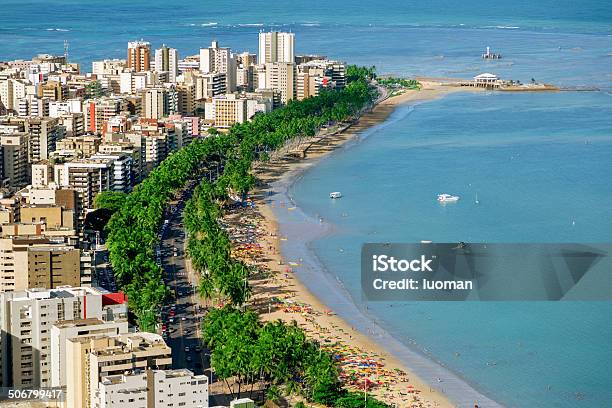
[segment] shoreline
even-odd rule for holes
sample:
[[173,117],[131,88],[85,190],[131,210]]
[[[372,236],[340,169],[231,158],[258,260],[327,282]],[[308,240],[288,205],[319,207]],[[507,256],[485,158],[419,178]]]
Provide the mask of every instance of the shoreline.
[[[370,316],[360,310],[338,280],[324,268],[310,247],[311,242],[332,232],[333,226],[318,223],[298,209],[287,192],[305,171],[350,141],[359,140],[367,130],[385,122],[397,107],[410,103],[437,99],[450,93],[476,91],[424,81],[421,91],[409,91],[382,101],[370,112],[363,114],[358,123],[347,130],[314,143],[305,159],[285,156],[270,164],[257,166],[256,175],[262,183],[253,196],[256,206],[255,214],[262,229],[259,240],[266,262],[258,264],[272,271],[273,276],[253,282],[254,295],[251,303],[261,311],[263,320],[280,319],[286,321],[296,321],[310,336],[332,344],[329,350],[350,350],[349,356],[362,355],[377,368],[360,374],[353,385],[359,385],[362,380],[366,387],[369,381],[384,383],[369,391],[385,402],[401,407],[473,407],[476,401],[482,407],[501,406],[475,390],[464,381],[428,357],[412,350],[379,327]],[[342,372],[352,367],[350,363],[341,362]],[[283,258],[290,253],[295,259],[287,261]],[[282,219],[284,213],[291,214],[291,219]],[[316,296],[324,292],[333,296]],[[393,377],[393,381],[385,382],[387,377]]]

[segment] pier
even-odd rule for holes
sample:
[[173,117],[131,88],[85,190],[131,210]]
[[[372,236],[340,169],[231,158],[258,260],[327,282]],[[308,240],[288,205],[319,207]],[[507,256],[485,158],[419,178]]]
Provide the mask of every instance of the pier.
[[483,73],[476,76],[471,80],[458,80],[454,85],[470,87],[474,87],[492,90],[515,92],[553,91],[559,91],[560,88],[551,84],[532,82],[533,83],[524,84],[519,81],[500,79],[497,75],[489,73]]

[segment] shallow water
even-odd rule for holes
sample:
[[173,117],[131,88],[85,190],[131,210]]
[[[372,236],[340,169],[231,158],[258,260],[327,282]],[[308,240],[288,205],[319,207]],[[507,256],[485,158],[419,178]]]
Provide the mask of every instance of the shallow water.
[[[387,123],[351,148],[340,151],[305,174],[289,191],[296,203],[310,215],[321,217],[336,227],[333,234],[313,242],[312,247],[325,267],[336,275],[361,309],[359,253],[363,242],[418,242],[423,239],[438,242],[610,242],[612,235],[612,187],[608,179],[612,168],[612,131],[610,95],[590,93],[452,95],[442,100],[399,108]],[[406,344],[410,344],[446,365],[481,391],[507,406],[608,406],[612,404],[610,364],[612,359],[607,349],[612,333],[612,303],[608,302],[484,302],[422,303],[396,304],[370,303],[368,312],[384,328]],[[443,191],[462,196],[458,204],[440,206],[434,198]],[[328,200],[327,193],[342,190],[342,200]]]

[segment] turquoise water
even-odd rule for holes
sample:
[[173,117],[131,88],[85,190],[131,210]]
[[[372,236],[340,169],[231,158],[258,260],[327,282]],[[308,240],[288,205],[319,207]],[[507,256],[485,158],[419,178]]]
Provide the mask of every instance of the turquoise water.
[[[26,1],[4,0],[0,14],[0,60],[29,57],[40,52],[63,53],[63,40],[70,40],[69,57],[90,72],[92,59],[125,57],[126,42],[139,37],[151,41],[154,47],[166,43],[188,56],[215,39],[235,49],[256,52],[258,31],[265,29],[291,30],[297,34],[297,53],[320,53],[359,64],[376,65],[381,73],[466,77],[486,71],[527,82],[532,78],[566,87],[592,86],[602,91],[585,93],[452,95],[445,99],[397,109],[388,123],[374,130],[357,145],[336,154],[305,175],[290,191],[307,214],[319,215],[335,226],[334,234],[311,244],[322,262],[359,303],[358,251],[362,242],[410,241],[601,242],[612,242],[612,95],[612,6],[608,0],[568,1],[403,1],[330,1],[286,2],[285,6],[263,0],[174,3],[163,1]],[[612,407],[612,354],[608,349],[612,334],[612,305],[608,302],[568,302],[564,303],[424,303],[397,305],[370,304],[369,313],[397,338],[446,365],[484,393],[509,406],[562,407]],[[440,191],[462,195],[458,205],[439,207],[434,198]],[[505,56],[501,61],[483,61],[479,57],[487,45]],[[339,189],[346,197],[331,203],[326,194]],[[473,205],[477,193],[481,204]]]
[[[359,305],[360,247],[363,242],[475,241],[484,242],[610,242],[612,236],[612,186],[608,178],[612,171],[612,112],[611,95],[594,93],[452,95],[441,100],[399,108],[388,122],[355,145],[336,154],[305,174],[290,191],[297,204],[310,215],[323,218],[337,227],[332,235],[314,242],[313,247],[323,264],[340,280]],[[370,303],[368,312],[393,335],[445,364],[482,392],[509,406],[567,407],[612,405],[609,342],[612,337],[612,304],[608,302],[518,303],[426,303],[393,304]],[[439,192],[450,192],[463,197],[456,205],[440,206],[434,199]],[[328,200],[327,193],[342,190],[342,200]],[[476,193],[481,204],[474,204]]]

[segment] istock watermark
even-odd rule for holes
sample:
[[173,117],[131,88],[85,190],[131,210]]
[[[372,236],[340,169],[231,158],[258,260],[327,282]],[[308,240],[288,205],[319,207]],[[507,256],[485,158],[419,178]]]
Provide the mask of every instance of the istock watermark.
[[415,300],[434,301],[488,300],[493,301],[529,300],[533,301],[582,300],[612,300],[612,244],[473,244],[460,242],[456,243],[383,244],[377,243],[363,244],[361,262],[362,293],[365,301],[411,301]]

